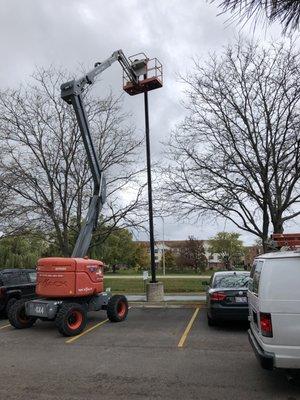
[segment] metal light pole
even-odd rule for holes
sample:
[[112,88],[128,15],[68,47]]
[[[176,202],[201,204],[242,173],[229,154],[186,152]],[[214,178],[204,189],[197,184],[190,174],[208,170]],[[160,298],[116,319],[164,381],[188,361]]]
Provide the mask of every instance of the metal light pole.
[[165,266],[165,244],[164,229],[164,218],[161,216],[163,223],[163,275],[167,274],[166,273]]
[[[146,147],[147,169],[148,196],[149,220],[150,244],[151,269],[151,283],[157,283],[156,277],[155,256],[154,245],[155,247],[154,238],[153,212],[152,191],[151,166],[150,142],[149,114],[148,99],[148,94],[146,90],[144,93],[145,124]],[[144,79],[147,79],[147,75],[144,75]]]

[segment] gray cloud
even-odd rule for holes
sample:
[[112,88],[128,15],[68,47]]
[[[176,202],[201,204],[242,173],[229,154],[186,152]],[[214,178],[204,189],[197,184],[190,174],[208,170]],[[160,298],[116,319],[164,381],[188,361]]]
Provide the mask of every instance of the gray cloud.
[[[238,35],[240,27],[226,24],[227,16],[219,16],[217,7],[202,0],[189,0],[184,2],[179,0],[110,0],[109,2],[101,0],[0,0],[0,28],[1,42],[0,87],[16,86],[25,81],[37,66],[46,66],[50,64],[64,67],[71,71],[77,71],[80,64],[90,68],[96,61],[105,59],[116,49],[122,48],[127,56],[144,50],[149,57],[158,57],[164,66],[165,82],[164,88],[150,93],[152,153],[155,160],[161,159],[162,155],[160,142],[168,137],[170,130],[184,117],[184,111],[180,104],[182,97],[182,84],[178,82],[177,73],[184,74],[192,68],[193,64],[192,58],[197,56],[204,59],[209,52],[219,52]],[[200,238],[206,238],[224,227],[224,222],[195,224],[183,223],[179,224],[167,219],[165,226],[167,239],[184,239],[191,233]],[[117,94],[121,93],[121,73],[119,65],[114,65],[103,77],[95,89],[96,94],[106,93],[110,88]],[[125,96],[125,109],[132,112],[138,130],[142,132],[144,127],[142,96],[131,97]],[[255,37],[267,42],[271,36],[278,37],[280,29],[275,25],[268,29],[263,28],[256,30]],[[157,219],[156,224],[157,237],[162,237],[162,222]],[[250,27],[243,30],[244,35],[253,37],[253,31]],[[245,236],[247,242],[252,239]],[[234,229],[228,225],[227,229]]]

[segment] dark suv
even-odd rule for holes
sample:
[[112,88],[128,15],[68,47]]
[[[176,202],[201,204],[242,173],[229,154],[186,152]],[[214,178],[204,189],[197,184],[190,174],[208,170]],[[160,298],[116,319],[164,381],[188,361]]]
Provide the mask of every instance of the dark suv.
[[7,314],[8,310],[11,306],[17,299],[26,298],[30,299],[35,297],[36,275],[36,270],[32,269],[0,269],[0,314]]

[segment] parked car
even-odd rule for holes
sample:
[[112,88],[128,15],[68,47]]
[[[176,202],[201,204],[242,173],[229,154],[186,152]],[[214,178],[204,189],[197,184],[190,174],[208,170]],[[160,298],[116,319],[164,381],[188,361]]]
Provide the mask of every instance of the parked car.
[[36,271],[33,269],[4,269],[0,271],[0,313],[6,313],[7,315],[8,310],[17,299],[26,298],[30,299],[35,297],[36,275]]
[[238,321],[248,321],[248,310],[247,291],[250,272],[246,271],[220,271],[213,274],[209,283],[207,291],[207,317],[208,325],[212,326],[221,321],[231,320]]
[[262,367],[266,369],[281,368],[293,369],[300,368],[300,292],[299,288],[300,280],[300,251],[285,251],[287,252],[268,253],[260,256],[255,259],[251,272],[248,295],[250,328],[248,332],[249,340],[257,357],[260,362]]

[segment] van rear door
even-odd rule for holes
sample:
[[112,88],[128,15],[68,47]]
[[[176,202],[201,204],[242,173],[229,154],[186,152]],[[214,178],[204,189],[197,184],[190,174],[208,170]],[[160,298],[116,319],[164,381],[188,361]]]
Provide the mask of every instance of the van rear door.
[[294,252],[295,256],[287,256],[280,258],[266,260],[260,282],[259,301],[259,312],[271,313],[273,334],[272,345],[289,346],[293,346],[294,355],[297,351],[300,358],[300,288],[300,260],[299,253]]
[[253,332],[259,332],[259,286],[262,268],[263,268],[264,260],[256,259],[253,264],[250,275],[248,290],[248,297],[250,324],[251,328]]

